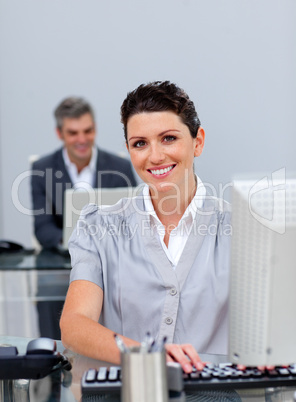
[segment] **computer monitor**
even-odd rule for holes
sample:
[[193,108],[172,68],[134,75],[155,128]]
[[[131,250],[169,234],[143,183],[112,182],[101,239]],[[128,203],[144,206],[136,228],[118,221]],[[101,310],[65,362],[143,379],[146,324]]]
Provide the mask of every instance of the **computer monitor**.
[[229,347],[229,359],[233,362],[249,366],[258,365],[279,365],[291,363],[296,361],[296,212],[296,175],[292,178],[286,178],[284,174],[284,168],[268,177],[242,178],[233,180],[232,193],[232,232],[230,294]]
[[138,188],[128,187],[123,187],[121,188],[100,188],[84,190],[80,189],[66,189],[64,197],[64,204],[63,227],[63,248],[67,249],[69,239],[76,225],[82,209],[86,205],[92,203],[99,205],[112,205],[117,203],[122,198],[135,196],[138,191]]

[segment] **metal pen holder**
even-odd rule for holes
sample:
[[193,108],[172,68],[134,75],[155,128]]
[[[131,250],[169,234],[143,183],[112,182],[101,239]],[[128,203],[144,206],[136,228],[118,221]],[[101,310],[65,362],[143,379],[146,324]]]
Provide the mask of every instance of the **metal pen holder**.
[[165,349],[163,348],[159,351],[144,351],[139,347],[133,347],[121,353],[122,380],[121,401],[124,402],[169,402],[168,391],[168,387]]

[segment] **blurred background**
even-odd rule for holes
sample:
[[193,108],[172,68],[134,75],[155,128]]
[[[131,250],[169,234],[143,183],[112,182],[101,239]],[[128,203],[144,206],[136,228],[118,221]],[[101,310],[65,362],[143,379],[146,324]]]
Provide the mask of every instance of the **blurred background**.
[[62,145],[55,135],[53,110],[62,99],[71,95],[84,96],[95,108],[98,132],[97,142],[102,148],[127,156],[120,118],[120,106],[127,93],[142,83],[157,80],[169,80],[184,88],[194,102],[206,133],[204,154],[196,161],[196,173],[216,190],[217,194],[228,198],[228,191],[222,192],[229,184],[233,175],[239,173],[265,172],[269,174],[280,169],[296,172],[296,137],[295,128],[296,104],[296,0],[111,0],[107,1],[97,0],[0,0],[0,190],[0,237],[19,242],[28,247],[32,245],[32,225],[30,189],[30,155],[46,155]]

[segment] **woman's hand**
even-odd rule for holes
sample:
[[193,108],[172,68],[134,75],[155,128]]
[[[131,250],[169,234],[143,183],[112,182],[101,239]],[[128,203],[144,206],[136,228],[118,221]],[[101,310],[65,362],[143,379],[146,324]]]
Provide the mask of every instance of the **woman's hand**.
[[193,365],[198,370],[202,370],[206,363],[203,363],[200,358],[194,347],[190,344],[166,344],[165,346],[167,354],[167,361],[177,362],[181,365],[184,372],[188,373],[192,372]]

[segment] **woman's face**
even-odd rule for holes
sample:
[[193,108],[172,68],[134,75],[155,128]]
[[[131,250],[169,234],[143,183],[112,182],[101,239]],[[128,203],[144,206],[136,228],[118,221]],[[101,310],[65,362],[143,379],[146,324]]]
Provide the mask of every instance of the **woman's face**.
[[162,112],[145,112],[134,115],[128,120],[127,127],[127,144],[133,166],[141,179],[153,189],[159,192],[166,192],[174,190],[182,192],[186,190],[191,192],[195,185],[193,166],[194,157],[200,155],[202,151],[204,143],[204,130],[200,127],[196,138],[192,138],[189,129],[175,113],[170,111]]

